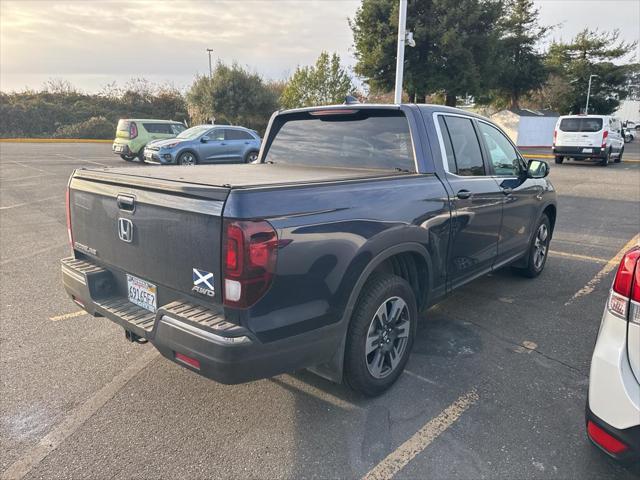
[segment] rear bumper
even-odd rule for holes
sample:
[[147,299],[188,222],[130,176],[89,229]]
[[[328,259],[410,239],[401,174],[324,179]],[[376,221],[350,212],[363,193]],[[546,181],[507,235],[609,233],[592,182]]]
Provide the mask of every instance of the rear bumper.
[[134,154],[130,149],[128,145],[126,144],[117,143],[113,143],[112,148],[112,153],[116,155],[120,155],[133,156]]
[[586,412],[586,426],[590,420],[594,423],[608,434],[627,445],[630,448],[619,454],[614,454],[607,451],[599,445],[597,442],[590,438],[591,442],[604,453],[615,460],[626,465],[631,465],[640,461],[640,426],[633,427],[625,429],[618,429],[610,425],[593,413],[590,408],[587,401]]
[[[599,147],[581,147],[559,146],[554,146],[552,149],[554,155],[561,156],[565,156],[570,157],[576,159],[603,159],[606,155],[606,149]],[[584,149],[593,150],[590,152],[585,152]]]
[[[108,270],[87,261],[67,258],[61,261],[63,284],[68,294],[90,314],[105,317],[121,326],[127,331],[147,340],[156,347],[163,356],[201,375],[225,384],[235,384],[268,377],[302,368],[314,366],[328,361],[335,350],[338,336],[335,328],[324,331],[318,330],[272,342],[262,342],[245,327],[226,321],[223,311],[182,300],[174,300],[161,306],[154,314],[129,302],[125,292],[118,292],[112,279],[118,272]],[[176,354],[184,355],[198,362],[190,365],[179,359]]]

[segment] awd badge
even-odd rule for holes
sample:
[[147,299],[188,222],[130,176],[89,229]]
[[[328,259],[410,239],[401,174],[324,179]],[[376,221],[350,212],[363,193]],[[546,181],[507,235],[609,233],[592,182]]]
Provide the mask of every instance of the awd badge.
[[215,296],[214,282],[214,278],[213,273],[208,272],[200,269],[193,268],[193,284],[192,291],[204,295],[211,297]]

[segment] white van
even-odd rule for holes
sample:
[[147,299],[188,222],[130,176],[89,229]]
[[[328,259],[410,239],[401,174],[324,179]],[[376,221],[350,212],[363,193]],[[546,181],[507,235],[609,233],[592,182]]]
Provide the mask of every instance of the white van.
[[553,152],[557,164],[562,164],[565,158],[572,158],[576,160],[596,160],[605,167],[613,159],[616,164],[621,161],[624,150],[624,135],[622,131],[622,123],[616,118],[610,116],[594,115],[570,115],[559,117],[554,131]]

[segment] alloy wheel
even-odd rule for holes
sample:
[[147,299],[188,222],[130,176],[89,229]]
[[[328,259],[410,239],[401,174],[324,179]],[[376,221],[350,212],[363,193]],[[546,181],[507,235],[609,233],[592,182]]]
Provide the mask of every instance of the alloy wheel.
[[195,158],[193,154],[189,153],[185,153],[180,157],[180,161],[181,165],[195,165]]
[[367,369],[374,378],[382,379],[394,372],[403,357],[407,346],[410,330],[411,321],[407,304],[401,297],[391,297],[383,302],[377,310],[371,322],[367,333],[365,350]]
[[536,233],[534,244],[534,249],[533,260],[534,266],[536,270],[540,270],[544,264],[545,258],[547,254],[548,244],[548,239],[549,231],[547,225],[543,223],[539,227]]

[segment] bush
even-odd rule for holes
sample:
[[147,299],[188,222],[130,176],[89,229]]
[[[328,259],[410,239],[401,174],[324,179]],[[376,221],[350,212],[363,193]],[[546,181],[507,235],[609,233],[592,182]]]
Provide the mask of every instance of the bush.
[[56,131],[54,135],[57,138],[99,139],[113,139],[115,136],[115,125],[104,117],[100,116],[101,117],[92,117],[85,121],[59,127]]

